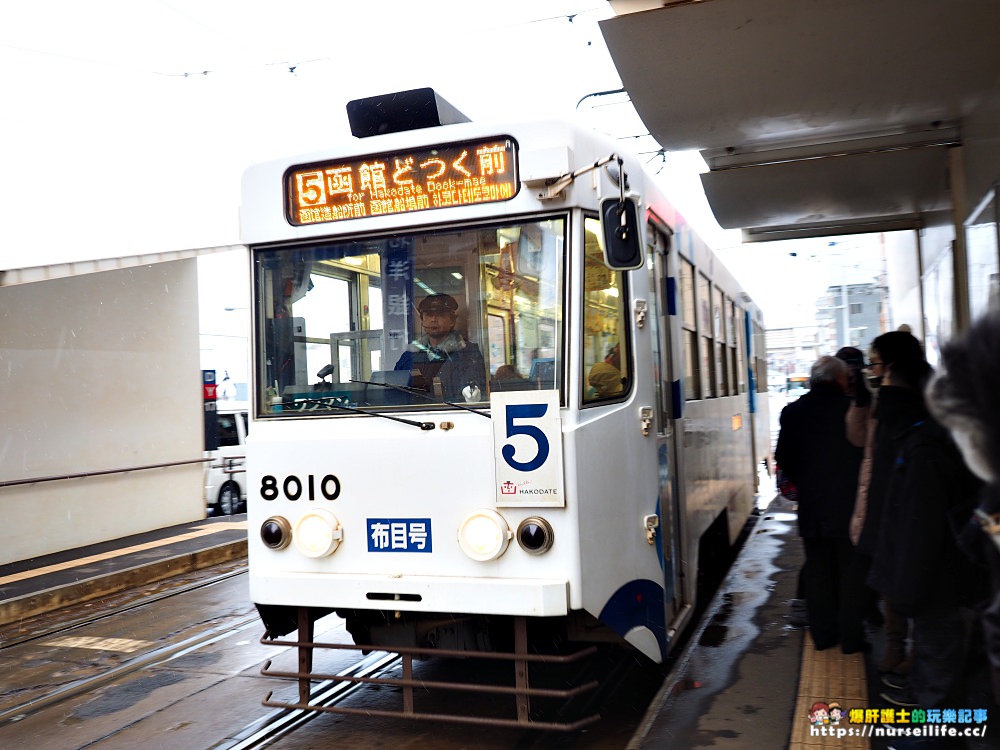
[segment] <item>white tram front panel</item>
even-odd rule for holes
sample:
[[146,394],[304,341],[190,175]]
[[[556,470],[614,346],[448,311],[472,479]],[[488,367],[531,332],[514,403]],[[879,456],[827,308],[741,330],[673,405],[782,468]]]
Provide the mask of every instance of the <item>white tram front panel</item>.
[[[320,509],[334,514],[343,537],[334,553],[309,559],[292,545],[276,554],[251,537],[254,570],[267,573],[253,576],[250,593],[256,603],[327,606],[361,609],[389,608],[416,611],[486,613],[541,616],[566,614],[569,602],[569,584],[564,566],[576,547],[571,518],[556,518],[560,557],[542,561],[509,548],[499,559],[481,562],[464,555],[456,536],[462,520],[475,510],[495,507],[492,423],[475,415],[447,414],[454,428],[413,435],[416,428],[372,418],[303,421],[285,439],[280,428],[252,446],[249,458],[262,467],[255,486],[276,487],[277,499],[254,504],[248,523],[255,531],[271,515],[284,514],[293,524],[305,514]],[[287,500],[284,488],[290,485],[294,495],[303,487],[299,501]],[[312,487],[317,500],[307,499]],[[509,522],[516,529],[516,517]]]

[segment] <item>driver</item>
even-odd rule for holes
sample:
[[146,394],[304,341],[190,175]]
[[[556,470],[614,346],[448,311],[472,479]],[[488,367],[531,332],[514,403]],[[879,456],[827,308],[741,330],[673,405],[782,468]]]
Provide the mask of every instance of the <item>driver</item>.
[[478,345],[465,339],[456,329],[458,302],[449,294],[432,294],[421,300],[417,308],[424,334],[410,343],[396,364],[394,370],[411,372],[412,387],[426,390],[438,397],[451,401],[458,400],[478,401],[480,394],[485,393],[485,362]]

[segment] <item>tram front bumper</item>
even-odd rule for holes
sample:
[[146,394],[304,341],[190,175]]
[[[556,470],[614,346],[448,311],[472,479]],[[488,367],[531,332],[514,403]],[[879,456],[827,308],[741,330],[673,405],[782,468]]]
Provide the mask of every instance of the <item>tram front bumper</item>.
[[473,614],[517,615],[536,617],[563,616],[569,612],[569,583],[565,580],[463,578],[439,576],[342,575],[326,573],[285,573],[250,579],[251,600],[257,604],[316,607],[334,609],[393,610],[424,612],[455,612]]

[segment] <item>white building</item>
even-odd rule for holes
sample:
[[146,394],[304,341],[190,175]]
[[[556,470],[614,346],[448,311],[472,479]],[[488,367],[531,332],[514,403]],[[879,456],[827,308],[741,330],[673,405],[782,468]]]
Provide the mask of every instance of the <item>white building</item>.
[[0,274],[0,402],[0,495],[5,521],[0,530],[0,564],[203,518],[205,514],[203,479],[204,402],[199,351],[198,280],[195,250],[146,256],[8,270]]

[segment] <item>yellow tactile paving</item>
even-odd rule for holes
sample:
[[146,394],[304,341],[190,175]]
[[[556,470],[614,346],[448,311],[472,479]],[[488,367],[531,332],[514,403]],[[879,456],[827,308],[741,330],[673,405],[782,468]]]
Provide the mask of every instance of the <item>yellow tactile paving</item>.
[[[846,712],[853,708],[868,708],[868,696],[864,654],[845,655],[836,648],[816,652],[807,629],[803,640],[802,663],[790,741],[790,750],[810,750],[814,748],[836,748],[840,750],[870,750],[870,739],[859,735],[864,728],[860,725],[848,724]],[[808,718],[810,710],[815,702],[839,703],[846,715],[837,726],[828,726],[828,730],[844,729],[843,736],[825,736],[813,732]]]

